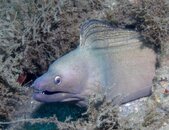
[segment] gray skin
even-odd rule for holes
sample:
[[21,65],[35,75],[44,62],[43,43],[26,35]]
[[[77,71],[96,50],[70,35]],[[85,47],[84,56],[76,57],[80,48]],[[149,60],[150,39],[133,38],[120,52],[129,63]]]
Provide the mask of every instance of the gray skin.
[[156,58],[155,54],[152,49],[143,46],[142,38],[141,38],[140,34],[132,30],[115,28],[105,22],[97,20],[90,20],[86,22],[81,26],[80,44],[78,48],[62,57],[51,64],[47,72],[33,82],[32,86],[35,90],[33,96],[35,100],[43,102],[73,102],[81,106],[86,106],[87,102],[88,96],[95,94],[101,93],[105,95],[107,100],[111,100],[116,97],[116,103],[125,103],[145,96],[149,96],[151,92],[152,81],[155,74],[155,68]]

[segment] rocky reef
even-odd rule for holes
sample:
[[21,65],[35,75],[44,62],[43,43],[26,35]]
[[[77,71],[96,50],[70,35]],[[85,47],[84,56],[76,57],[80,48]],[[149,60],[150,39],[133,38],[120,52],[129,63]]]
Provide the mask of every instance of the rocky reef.
[[[46,129],[48,126],[48,129],[73,130],[80,129],[97,130],[128,129],[157,129],[164,130],[169,128],[169,114],[168,116],[169,107],[168,103],[169,99],[169,45],[168,41],[169,29],[169,4],[168,0],[113,0],[91,0],[87,1],[77,0],[28,0],[0,0],[0,85],[0,129]],[[154,78],[154,84],[152,87],[153,93],[150,97],[146,97],[120,106],[112,106],[111,102],[105,102],[105,98],[104,95],[95,95],[90,97],[89,104],[89,108],[86,110],[79,108],[70,104],[41,104],[31,99],[31,90],[27,87],[35,78],[44,73],[53,61],[77,47],[79,40],[79,27],[82,22],[90,18],[94,18],[107,20],[114,24],[122,28],[128,27],[138,31],[144,36],[146,45],[154,49],[158,55],[157,60],[157,68],[156,75]],[[43,126],[47,124],[47,127]]]

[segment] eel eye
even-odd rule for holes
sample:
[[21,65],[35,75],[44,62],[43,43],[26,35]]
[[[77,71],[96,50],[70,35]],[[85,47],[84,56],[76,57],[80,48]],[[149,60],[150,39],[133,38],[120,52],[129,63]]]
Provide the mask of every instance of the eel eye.
[[54,80],[55,84],[59,85],[61,82],[61,77],[60,76],[56,76]]

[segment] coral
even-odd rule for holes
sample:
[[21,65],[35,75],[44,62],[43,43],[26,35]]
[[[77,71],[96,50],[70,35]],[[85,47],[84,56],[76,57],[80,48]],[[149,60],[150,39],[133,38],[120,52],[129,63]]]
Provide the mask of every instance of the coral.
[[[153,91],[152,102],[146,106],[147,111],[141,109],[139,114],[136,112],[125,118],[119,115],[119,106],[112,106],[110,102],[105,102],[104,95],[96,95],[89,100],[89,107],[86,113],[76,121],[68,120],[64,122],[58,121],[57,117],[46,117],[34,119],[30,118],[24,119],[24,112],[28,111],[29,114],[32,109],[28,107],[30,99],[27,89],[19,85],[16,80],[23,85],[45,72],[50,64],[55,60],[66,53],[77,47],[79,38],[79,26],[84,20],[92,18],[98,18],[110,20],[114,24],[120,27],[125,28],[125,27],[134,29],[140,32],[145,39],[147,46],[153,46],[165,57],[159,60],[165,71],[159,69],[160,75],[168,76],[168,63],[167,65],[169,52],[168,35],[169,25],[168,21],[169,11],[169,7],[167,1],[163,0],[117,0],[92,0],[88,1],[76,0],[28,0],[7,0],[9,1],[0,0],[0,80],[0,98],[2,99],[0,105],[0,121],[10,121],[5,123],[0,122],[0,128],[7,128],[7,124],[24,124],[25,122],[38,123],[53,123],[57,125],[59,129],[68,129],[72,130],[81,129],[97,130],[106,129],[118,129],[147,128],[156,129],[161,127],[164,123],[168,123],[168,96],[161,95],[161,90],[165,90],[158,84],[160,80],[157,80]],[[145,115],[142,120],[134,121],[131,119],[139,119],[140,115]],[[20,121],[15,114],[22,115]],[[136,102],[137,110],[139,107],[140,102]],[[17,78],[23,75],[23,77]],[[132,105],[128,107],[129,109]]]
[[108,102],[108,100],[107,102],[104,95],[98,94],[99,95],[95,95],[89,98],[89,107],[86,113],[86,114],[88,117],[88,123],[93,125],[92,127],[93,129],[102,130],[108,130],[117,129],[119,124],[118,123],[118,105],[116,106],[113,105],[113,100]]
[[[136,1],[132,3],[128,1],[119,0],[117,3],[117,7],[116,5],[113,9],[110,8],[109,10],[105,11],[106,13],[105,18],[111,20],[113,23],[117,24],[122,27],[127,27],[132,28],[140,32],[143,36],[149,45],[150,44],[154,45],[158,51],[160,51],[164,53],[168,39],[169,29],[169,23],[168,19],[169,13],[169,6],[166,0],[136,0]],[[161,50],[158,48],[161,47]]]
[[117,129],[119,125],[118,124],[118,119],[117,121],[118,114],[117,116],[118,110],[118,106],[111,105],[113,104],[113,101],[107,102],[104,95],[100,94],[97,95],[94,95],[89,98],[89,106],[86,112],[82,114],[83,116],[76,121],[74,123],[73,121],[69,122],[69,128],[73,129],[74,130],[81,129],[98,130],[108,130]]
[[[2,123],[0,120],[0,125],[4,125],[15,124],[11,127],[9,128],[16,129],[20,129],[24,128],[25,129],[29,129],[30,127],[28,124],[24,126],[23,124],[25,123],[29,123],[36,128],[38,123],[44,124],[49,123],[47,124],[52,123],[56,125],[54,126],[49,126],[54,128],[53,129],[57,126],[59,130],[63,130],[67,129],[72,130],[82,129],[97,130],[108,130],[117,129],[118,127],[117,112],[118,114],[118,106],[114,106],[113,107],[112,102],[106,102],[105,97],[106,96],[100,95],[94,95],[89,98],[89,104],[90,106],[85,113],[82,113],[82,116],[75,121],[72,120],[72,117],[68,118],[63,122],[62,122],[54,115],[50,117],[36,118],[23,118],[15,120],[10,121],[6,120],[6,122],[3,121]],[[15,112],[15,114],[19,115],[23,112]],[[25,105],[24,106],[25,102],[21,108],[22,109],[23,109]],[[18,104],[17,102],[16,106]],[[16,110],[16,109],[17,108],[13,109]],[[5,106],[8,107],[10,106]],[[29,107],[31,106],[26,106]]]
[[[10,121],[5,122],[1,122],[0,120],[0,124],[7,125],[12,124],[11,129],[22,129],[24,128],[25,130],[30,129],[36,129],[41,128],[46,129],[44,128],[52,129],[56,129],[56,125],[59,130],[68,130],[66,129],[73,130],[83,129],[96,130],[110,130],[119,128],[118,120],[117,115],[119,106],[114,106],[113,107],[112,102],[106,102],[105,97],[102,95],[95,95],[89,98],[90,99],[89,102],[90,106],[85,113],[82,113],[82,115],[74,120],[73,117],[67,117],[66,120],[62,121],[57,117],[56,117],[54,113],[52,116],[46,117],[48,116],[43,117],[43,115],[41,115],[35,118],[31,118],[27,115],[24,115],[24,117],[26,116],[27,118],[22,118]],[[58,111],[59,111],[59,113],[64,115],[64,112],[59,110],[58,107],[55,106],[55,112]],[[50,109],[50,113],[52,110],[52,104],[50,104],[47,111]],[[27,105],[29,104],[30,105],[28,102],[26,106],[22,106],[21,109],[28,107],[31,107]],[[22,112],[17,112],[15,113],[21,115]],[[84,112],[83,108],[79,111]],[[41,125],[44,125],[45,123],[45,128]],[[66,112],[66,110],[64,107],[64,111]],[[45,109],[44,107],[40,109]],[[70,115],[70,110],[68,111]],[[38,113],[41,114],[45,114],[43,113]],[[59,106],[58,103],[57,106]],[[65,105],[64,105],[65,107],[67,106]],[[63,110],[63,108],[60,109]]]
[[[57,1],[53,0],[49,1],[36,1],[32,0],[30,1],[24,0],[18,1],[16,0],[12,1],[1,1],[1,15],[0,13],[1,20],[1,24],[0,28],[3,30],[0,34],[0,48],[1,52],[0,56],[0,60],[3,65],[0,69],[1,74],[4,80],[5,80],[12,86],[16,86],[16,81],[21,73],[30,74],[36,76],[36,77],[45,72],[50,64],[59,57],[63,55],[71,50],[76,47],[79,39],[79,27],[81,22],[91,17],[98,11],[98,13],[101,9],[101,5],[99,0],[94,0],[86,2],[83,2],[79,0],[62,0]],[[98,15],[95,16],[99,17]]]
[[[20,106],[21,107],[24,103],[26,99],[27,100],[28,97],[24,96],[24,94],[26,94],[23,90],[19,90],[18,88],[18,90],[15,88],[10,88],[10,86],[2,80],[1,76],[0,79],[0,100],[1,98],[0,105],[0,121],[6,121],[13,120],[14,118],[14,112],[15,114],[18,110]],[[5,124],[1,123],[0,124],[0,128],[4,128],[7,127]]]
[[[32,21],[28,24],[33,24],[29,27],[29,31],[25,34],[22,36],[26,39],[25,40],[23,47],[24,49],[23,54],[23,58],[21,61],[22,65],[22,69],[31,73],[41,74],[45,71],[46,71],[50,63],[58,58],[76,47],[79,39],[79,27],[81,22],[91,15],[91,9],[95,9],[99,8],[99,2],[94,1],[90,2],[84,2],[72,0],[70,1],[68,0],[55,2],[54,0],[53,1],[49,1],[45,2],[38,1],[34,4],[33,2],[32,9],[34,6],[35,10],[34,16],[30,17],[30,21]],[[87,6],[89,6],[89,8],[84,8]],[[90,7],[91,4],[92,7]]]

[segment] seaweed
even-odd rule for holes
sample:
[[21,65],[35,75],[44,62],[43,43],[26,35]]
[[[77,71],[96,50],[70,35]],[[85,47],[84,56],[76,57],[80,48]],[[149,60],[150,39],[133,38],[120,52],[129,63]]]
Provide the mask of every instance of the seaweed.
[[111,21],[119,26],[123,28],[132,28],[140,32],[143,37],[149,46],[153,46],[158,52],[162,53],[166,53],[166,46],[168,46],[169,23],[168,17],[169,15],[169,6],[166,0],[137,0],[133,1],[131,0],[131,2],[127,1],[119,0],[114,8],[105,11],[106,13],[105,18]]
[[79,27],[82,21],[91,17],[95,10],[101,10],[101,2],[97,0],[93,0],[88,2],[83,2],[79,0],[71,0],[57,1],[53,0],[49,1],[41,1],[39,0],[35,1],[33,0],[29,1],[25,0],[17,1],[18,0],[13,1],[9,0],[10,1],[1,1],[1,11],[0,9],[1,24],[0,28],[3,30],[0,34],[0,46],[2,63],[3,65],[0,69],[1,74],[4,80],[5,80],[12,86],[10,87],[17,86],[16,81],[19,75],[23,73],[35,75],[36,77],[44,73],[52,62],[66,53],[77,47],[79,38]]
[[[18,110],[20,106],[21,107],[24,103],[26,101],[24,101],[27,97],[23,95],[26,95],[23,90],[21,91],[22,90],[18,90],[15,88],[9,88],[11,87],[0,78],[0,100],[1,98],[0,105],[0,121],[3,122],[9,121],[14,119],[14,112],[15,114]],[[0,128],[3,128],[4,129],[8,127],[8,124],[4,123],[5,124],[1,123],[0,124]]]
[[[169,24],[168,20],[169,12],[169,6],[166,0],[120,0],[117,1],[113,0],[92,0],[88,1],[76,0],[43,0],[45,1],[37,0],[7,0],[9,1],[0,0],[0,62],[0,95],[1,99],[0,110],[0,121],[8,121],[0,124],[0,128],[4,129],[7,128],[7,124],[22,124],[25,122],[29,122],[31,126],[34,123],[53,123],[57,125],[59,129],[71,129],[73,130],[82,128],[99,130],[104,129],[132,129],[129,124],[128,120],[122,119],[119,121],[118,117],[119,107],[117,106],[113,106],[110,102],[106,102],[104,96],[96,95],[89,99],[89,108],[77,121],[68,120],[64,122],[58,121],[57,117],[53,116],[48,118],[44,117],[35,119],[36,118],[28,118],[20,120],[16,120],[15,116],[23,106],[27,103],[26,101],[30,100],[26,90],[23,86],[30,81],[34,80],[38,76],[44,73],[52,62],[66,53],[77,47],[79,40],[79,26],[84,21],[91,18],[95,18],[107,20],[116,25],[122,28],[131,28],[139,31],[146,41],[147,46],[152,46],[161,55],[169,55],[168,33],[169,29]],[[158,127],[164,123],[169,116],[164,112],[163,114],[166,114],[162,120],[158,122],[158,117],[162,115],[153,110],[153,112],[148,114],[144,119],[144,121],[141,125],[143,127],[150,127],[157,122]],[[164,98],[160,100],[161,102],[161,108],[168,110],[167,102]],[[160,92],[153,91],[155,92],[160,97]],[[168,61],[168,57],[165,57],[164,61]],[[24,78],[17,79],[24,74]],[[22,85],[17,84],[17,80]],[[169,64],[165,64],[166,67]],[[140,124],[136,126],[140,127]]]

